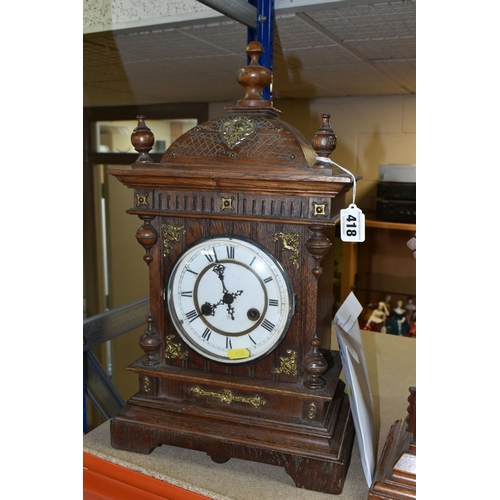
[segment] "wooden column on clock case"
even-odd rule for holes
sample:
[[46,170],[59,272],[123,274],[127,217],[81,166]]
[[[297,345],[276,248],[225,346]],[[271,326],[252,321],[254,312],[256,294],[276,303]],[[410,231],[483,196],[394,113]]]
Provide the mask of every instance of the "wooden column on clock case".
[[[310,144],[292,127],[278,118],[280,113],[260,93],[270,81],[270,72],[257,63],[263,48],[255,41],[246,48],[252,62],[238,72],[238,80],[245,89],[245,97],[227,109],[227,116],[199,124],[175,141],[167,150],[157,165],[148,155],[155,138],[142,117],[132,135],[132,142],[139,155],[131,170],[113,170],[109,172],[134,191],[134,206],[126,212],[138,216],[141,222],[136,237],[145,250],[144,259],[150,275],[150,312],[147,329],[138,341],[146,354],[128,368],[139,375],[140,391],[129,400],[126,408],[111,421],[111,440],[114,447],[147,454],[161,443],[205,451],[218,463],[235,457],[283,466],[299,487],[336,494],[341,493],[349,463],[355,433],[344,384],[339,378],[342,367],[339,354],[330,347],[333,295],[333,252],[331,248],[339,212],[345,205],[345,194],[351,186],[350,178],[318,160],[332,153],[336,140],[327,114],[322,115],[318,131]],[[288,329],[278,346],[259,359],[233,364],[210,360],[186,344],[169,317],[166,304],[166,288],[171,268],[186,248],[202,239],[222,235],[244,238],[257,244],[276,258],[290,281],[294,296],[295,310]]]

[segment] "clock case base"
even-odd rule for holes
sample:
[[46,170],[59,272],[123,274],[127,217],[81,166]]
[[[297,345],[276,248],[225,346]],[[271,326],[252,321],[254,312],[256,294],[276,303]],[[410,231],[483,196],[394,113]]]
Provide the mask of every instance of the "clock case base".
[[[203,398],[191,400],[157,399],[138,393],[129,400],[125,409],[111,419],[111,443],[114,448],[134,452],[148,454],[162,444],[181,447],[206,452],[216,463],[223,463],[233,458],[255,461],[283,467],[297,487],[330,494],[341,494],[350,461],[355,432],[344,382],[338,378],[341,367],[338,351],[330,351],[334,362],[332,367],[324,376],[327,385],[321,390],[311,390],[298,385],[291,388],[289,384],[276,384],[270,387],[259,387],[259,394],[270,401],[275,393],[295,401],[301,401],[305,407],[323,408],[323,415],[306,414],[294,419],[266,414],[265,418],[259,415],[259,407],[252,413],[241,409],[245,404],[236,400],[228,404],[215,398]],[[158,378],[171,378],[171,383],[186,387],[194,385],[208,386],[216,382],[202,373],[190,380],[174,370],[146,370],[137,362],[129,368],[150,377],[154,374]],[[242,393],[241,383],[232,391]],[[249,388],[249,394],[255,393],[256,386]],[[230,380],[226,386],[231,387]]]

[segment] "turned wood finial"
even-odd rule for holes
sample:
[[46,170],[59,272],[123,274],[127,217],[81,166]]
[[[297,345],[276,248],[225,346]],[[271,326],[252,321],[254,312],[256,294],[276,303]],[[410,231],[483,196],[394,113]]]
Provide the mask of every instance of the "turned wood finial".
[[146,355],[142,362],[143,365],[150,366],[155,365],[160,363],[158,355],[161,344],[161,340],[159,336],[153,326],[154,321],[152,313],[150,312],[146,320],[147,324],[147,329],[139,339],[139,343],[142,349]]
[[264,99],[262,95],[262,90],[272,82],[272,74],[269,69],[259,65],[258,60],[260,56],[265,52],[260,42],[253,41],[248,44],[246,51],[250,59],[250,64],[247,66],[238,70],[237,75],[237,80],[245,89],[246,93],[244,98],[238,101],[238,105],[249,106],[271,106],[271,101]]
[[[336,136],[329,122],[330,114],[324,113],[321,115],[322,123],[315,134],[312,141],[312,146],[318,157],[328,158],[328,157],[336,147]],[[318,161],[312,166],[315,168],[331,168],[330,163]]]
[[317,280],[324,272],[320,264],[323,258],[332,247],[332,243],[323,233],[325,226],[317,225],[312,225],[308,227],[312,233],[311,237],[307,240],[305,244],[308,251],[311,254],[315,261],[315,266],[312,271]]
[[147,253],[142,257],[147,264],[149,266],[153,259],[153,257],[151,254],[151,250],[157,242],[158,238],[158,233],[155,228],[151,223],[155,216],[149,215],[139,215],[139,218],[144,221],[144,222],[136,232],[136,238],[139,243],[143,246]]
[[131,134],[131,141],[134,148],[139,154],[137,161],[137,163],[152,163],[153,161],[148,153],[153,147],[155,140],[154,135],[147,125],[145,123],[145,117],[141,115],[137,116],[138,124]]
[[313,337],[310,342],[311,348],[303,362],[304,371],[308,374],[303,384],[308,388],[313,389],[319,389],[325,386],[326,382],[320,377],[324,374],[328,367],[327,363],[320,351],[321,342],[315,331]]

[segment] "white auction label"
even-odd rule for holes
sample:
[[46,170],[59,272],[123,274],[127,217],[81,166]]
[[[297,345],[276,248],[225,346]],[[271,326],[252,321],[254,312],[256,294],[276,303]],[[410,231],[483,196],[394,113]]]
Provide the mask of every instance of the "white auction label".
[[340,230],[341,240],[345,242],[363,242],[365,239],[365,217],[361,209],[354,204],[350,204],[348,208],[340,210],[340,224],[341,222]]

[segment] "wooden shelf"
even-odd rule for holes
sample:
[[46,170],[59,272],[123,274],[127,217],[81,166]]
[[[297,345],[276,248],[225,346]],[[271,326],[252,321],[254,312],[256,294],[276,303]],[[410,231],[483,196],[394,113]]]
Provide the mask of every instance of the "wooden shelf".
[[395,276],[377,273],[373,273],[358,277],[355,284],[355,289],[377,291],[382,293],[412,296],[416,296],[416,278],[414,277]]
[[370,227],[384,229],[399,230],[416,231],[416,224],[396,222],[391,222],[372,220],[365,220],[365,226]]
[[[381,254],[386,254],[385,262],[387,267],[387,263],[391,256],[391,249],[390,244],[392,231],[401,232],[397,239],[406,238],[403,232],[407,232],[408,241],[416,232],[416,224],[408,223],[380,221],[370,218],[365,219],[366,239],[364,243],[342,243],[342,260],[341,281],[340,302],[344,301],[352,290],[375,291],[383,293],[411,296],[416,297],[416,276],[389,275],[386,271],[381,273],[372,272],[372,266],[370,262],[373,256],[371,254],[374,250],[379,252],[377,256],[380,260]],[[373,234],[372,230],[380,230],[378,237],[389,241],[386,252],[383,245],[378,245],[379,249],[373,247],[377,237]],[[409,248],[407,254],[408,262],[412,262],[413,256]],[[406,247],[403,240],[403,255]],[[402,243],[398,240],[398,248]]]

